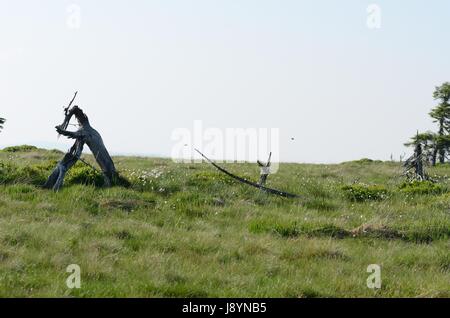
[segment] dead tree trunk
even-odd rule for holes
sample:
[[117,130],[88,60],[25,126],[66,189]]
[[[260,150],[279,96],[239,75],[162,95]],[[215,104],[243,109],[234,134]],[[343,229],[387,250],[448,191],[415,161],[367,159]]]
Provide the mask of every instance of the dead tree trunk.
[[423,159],[422,161],[422,147],[420,143],[416,146],[415,153],[416,160],[415,165],[415,172],[418,177],[419,175],[420,180],[424,180]]
[[[66,155],[57,165],[55,169],[48,179],[44,186],[47,188],[51,188],[57,191],[62,187],[64,178],[66,173],[80,158],[85,143],[89,147],[92,152],[104,175],[106,186],[111,186],[116,182],[117,174],[114,164],[104,144],[100,134],[90,125],[88,118],[81,109],[77,106],[70,108],[76,95],[76,92],[74,98],[65,110],[65,119],[62,125],[56,126],[56,129],[58,133],[71,139],[76,139],[75,143]],[[80,128],[74,132],[68,131],[67,128],[73,115],[77,120]]]
[[271,154],[270,152],[268,160],[266,164],[264,164],[258,160],[257,163],[260,168],[260,179],[258,184],[262,186],[265,186],[265,184],[270,173],[271,157],[272,152]]
[[424,156],[422,146],[420,143],[417,143],[415,147],[414,154],[409,158],[405,161],[404,165],[405,171],[404,175],[411,180],[420,180],[420,181],[429,179],[425,172],[424,165]]
[[64,178],[68,170],[76,164],[80,157],[84,146],[84,143],[77,140],[70,150],[58,164],[44,185],[44,188],[51,189],[58,191],[63,185]]

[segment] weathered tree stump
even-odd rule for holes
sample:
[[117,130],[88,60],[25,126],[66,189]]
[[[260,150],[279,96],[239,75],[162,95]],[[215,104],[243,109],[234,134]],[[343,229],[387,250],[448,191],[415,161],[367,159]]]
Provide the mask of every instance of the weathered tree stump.
[[270,173],[271,157],[272,152],[271,154],[270,152],[269,157],[267,163],[265,164],[258,160],[257,163],[260,168],[260,179],[258,184],[262,186],[265,186],[267,179]]
[[411,157],[406,160],[404,164],[405,172],[404,174],[409,178],[407,179],[416,180],[420,180],[420,181],[429,179],[424,170],[424,161],[425,161],[422,147],[422,143],[417,143],[415,147],[414,153]]
[[[69,169],[73,167],[80,158],[85,144],[89,147],[93,154],[103,173],[105,180],[105,185],[108,186],[115,184],[118,176],[113,162],[103,142],[101,135],[91,126],[88,118],[84,112],[77,106],[70,108],[77,94],[77,92],[67,108],[65,108],[65,117],[64,122],[60,125],[55,127],[58,133],[68,138],[77,140],[65,156],[57,165],[45,184],[44,187],[58,191],[63,185],[65,175]],[[80,128],[74,132],[66,130],[73,115],[77,120]]]

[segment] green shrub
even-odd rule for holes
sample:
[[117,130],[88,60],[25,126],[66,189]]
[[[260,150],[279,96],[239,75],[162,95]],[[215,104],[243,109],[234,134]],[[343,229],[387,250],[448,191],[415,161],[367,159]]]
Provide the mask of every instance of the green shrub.
[[15,181],[21,183],[37,185],[41,185],[44,184],[48,176],[48,174],[46,170],[38,166],[28,166],[21,168],[17,169],[18,175]]
[[39,165],[32,165],[23,167],[19,167],[8,163],[4,163],[0,162],[0,184],[5,184],[20,183],[36,185],[42,185],[46,180],[54,164],[53,162]]
[[347,185],[342,187],[342,189],[349,200],[357,202],[360,202],[372,200],[381,200],[386,198],[388,191],[384,186],[378,185],[352,184],[354,185]]
[[8,163],[6,163],[0,162],[0,184],[7,184],[12,182],[13,181],[16,174],[17,167],[14,166]]
[[104,178],[102,173],[95,170],[87,166],[75,165],[67,174],[66,180],[67,184],[73,184],[92,185],[100,187],[104,185]]
[[28,145],[20,145],[22,146],[17,146],[7,147],[2,150],[5,152],[12,152],[10,153],[19,152],[29,152],[37,150],[38,148],[34,146]]
[[33,165],[33,167],[48,172],[54,171],[53,170],[56,166],[58,162],[57,160],[49,160],[49,161],[39,164]]
[[367,158],[362,158],[362,159],[346,162],[344,163],[348,163],[365,164],[378,163],[382,163],[382,161],[380,160],[375,160]]
[[427,180],[422,181],[414,180],[416,181],[406,182],[402,183],[399,187],[400,191],[407,194],[417,195],[428,194],[438,194],[443,192],[444,188],[440,185]]
[[361,159],[353,161],[356,163],[360,163],[363,164],[370,163],[374,162],[374,160],[367,158],[363,158]]

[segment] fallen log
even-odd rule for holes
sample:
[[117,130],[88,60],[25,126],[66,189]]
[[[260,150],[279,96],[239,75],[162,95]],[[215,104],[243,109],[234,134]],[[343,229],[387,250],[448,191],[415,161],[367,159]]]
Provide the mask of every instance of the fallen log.
[[265,192],[276,195],[288,198],[299,198],[299,196],[295,194],[293,194],[275,189],[266,187],[262,185],[248,180],[244,178],[238,176],[232,173],[221,167],[207,157],[197,149],[194,150],[199,153],[204,159],[216,168],[223,173],[236,180],[240,182],[259,189]]

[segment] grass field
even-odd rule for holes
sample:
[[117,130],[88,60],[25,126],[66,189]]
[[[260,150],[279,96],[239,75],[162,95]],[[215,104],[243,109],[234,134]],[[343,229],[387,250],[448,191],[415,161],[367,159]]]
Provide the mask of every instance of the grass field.
[[[402,188],[401,163],[364,160],[333,165],[281,164],[278,173],[270,176],[266,185],[302,195],[300,199],[286,199],[267,195],[247,186],[234,182],[207,164],[177,164],[165,159],[125,157],[114,157],[118,170],[132,182],[132,188],[105,188],[80,183],[101,183],[101,178],[80,164],[68,177],[64,189],[57,194],[39,187],[62,154],[55,151],[19,148],[0,151],[0,297],[119,297],[439,297],[450,297],[450,165],[440,165],[427,171],[439,181],[439,186],[424,184]],[[368,264],[380,264],[382,284],[381,289],[369,289],[366,285]],[[224,164],[229,170],[258,181],[259,172],[256,164]],[[81,289],[68,289],[66,267],[77,263],[81,269]]]

